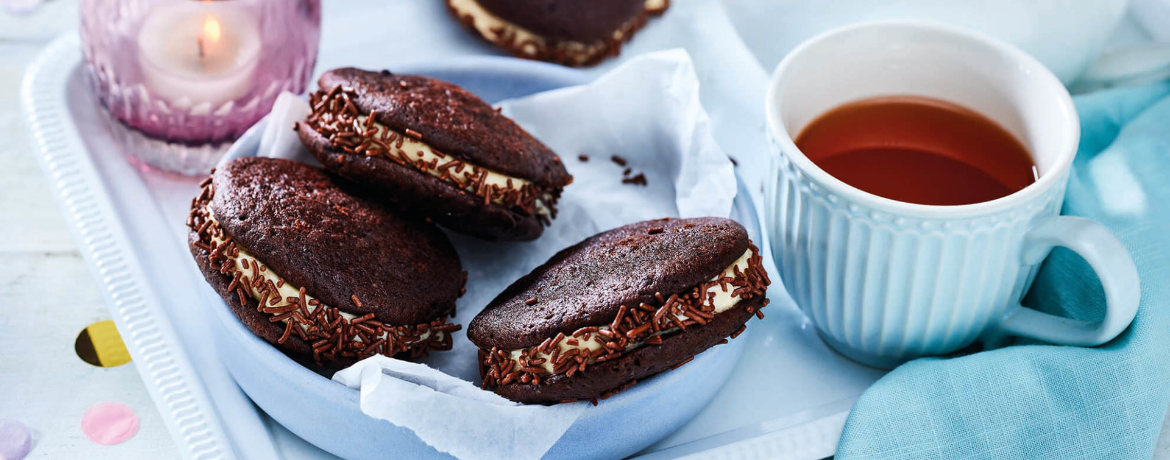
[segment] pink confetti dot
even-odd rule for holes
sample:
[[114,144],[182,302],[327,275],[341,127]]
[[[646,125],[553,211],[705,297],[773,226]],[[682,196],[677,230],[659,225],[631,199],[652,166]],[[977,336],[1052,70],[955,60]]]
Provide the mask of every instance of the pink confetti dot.
[[139,420],[135,413],[128,407],[122,404],[113,402],[104,402],[96,405],[87,410],[82,418],[81,425],[82,430],[86,437],[99,444],[108,445],[118,444],[130,439],[135,435],[139,427]]
[[22,423],[16,420],[0,419],[0,460],[21,460],[28,454],[31,448],[31,435],[29,429]]

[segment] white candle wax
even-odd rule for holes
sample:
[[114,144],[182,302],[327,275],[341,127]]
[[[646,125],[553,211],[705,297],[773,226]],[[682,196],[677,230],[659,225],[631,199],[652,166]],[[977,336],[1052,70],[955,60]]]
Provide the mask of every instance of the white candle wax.
[[143,21],[138,38],[138,53],[145,85],[150,93],[180,107],[192,107],[208,102],[211,109],[246,94],[251,88],[260,53],[261,44],[259,26],[256,16],[246,7],[233,2],[181,1],[161,4],[148,12]]

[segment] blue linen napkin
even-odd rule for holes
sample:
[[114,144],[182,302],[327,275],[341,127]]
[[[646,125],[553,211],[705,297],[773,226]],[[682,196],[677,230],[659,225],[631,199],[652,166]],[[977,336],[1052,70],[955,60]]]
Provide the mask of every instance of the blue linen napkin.
[[[1092,459],[1151,458],[1170,398],[1170,82],[1151,86],[1110,90],[1075,98],[1082,125],[1082,135],[1062,213],[1090,218],[1108,226],[1132,253],[1141,281],[1141,305],[1132,326],[1111,342],[1093,349],[1035,344],[1021,345],[947,359],[919,359],[895,369],[865,392],[849,416],[838,449],[838,459],[961,458]],[[1081,258],[1060,248],[1048,257],[1024,303],[1045,311],[1081,319],[1101,318],[1105,298],[1096,276]]]

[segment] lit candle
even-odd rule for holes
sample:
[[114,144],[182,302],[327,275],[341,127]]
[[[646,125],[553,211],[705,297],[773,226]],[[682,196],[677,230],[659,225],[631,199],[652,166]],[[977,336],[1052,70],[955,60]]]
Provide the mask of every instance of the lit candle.
[[209,102],[210,110],[246,94],[251,90],[261,47],[259,24],[255,15],[246,7],[231,1],[183,1],[161,4],[146,13],[138,37],[139,57],[145,86],[150,93],[178,107],[192,107]]

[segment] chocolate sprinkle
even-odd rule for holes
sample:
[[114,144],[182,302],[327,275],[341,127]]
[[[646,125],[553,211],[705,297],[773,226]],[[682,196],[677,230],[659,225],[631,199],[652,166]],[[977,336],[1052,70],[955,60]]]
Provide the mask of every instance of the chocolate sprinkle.
[[[214,185],[205,180],[201,194],[192,201],[186,225],[195,231],[199,238],[198,245],[208,251],[209,266],[218,267],[221,275],[233,279],[228,289],[236,292],[242,305],[249,305],[248,299],[258,298],[256,310],[272,316],[268,319],[274,323],[283,321],[287,324],[278,342],[282,344],[295,335],[312,347],[314,360],[318,365],[341,358],[355,358],[359,360],[377,354],[389,356],[406,355],[412,358],[427,356],[430,350],[450,350],[452,346],[452,333],[461,329],[461,324],[446,324],[446,317],[415,325],[390,325],[374,319],[373,313],[347,320],[337,308],[321,304],[317,299],[306,299],[305,288],[299,288],[297,296],[282,299],[279,289],[284,283],[283,278],[274,283],[259,274],[268,270],[263,264],[250,263],[251,270],[239,270],[235,261],[243,249],[220,226],[212,217],[208,206],[214,194]],[[361,303],[354,294],[350,299],[360,307]]]
[[589,160],[589,156],[584,154],[582,154],[578,156],[578,160],[581,162],[588,162]]
[[622,157],[616,155],[612,155],[614,156],[611,156],[611,161],[616,164],[623,167],[627,166],[628,162]]
[[[514,360],[510,351],[494,347],[490,350],[481,350],[480,359],[483,388],[488,389],[517,382],[537,385],[551,374],[563,374],[568,377],[586,370],[589,365],[618,359],[636,348],[628,345],[654,346],[663,343],[662,336],[684,333],[688,328],[703,327],[716,313],[709,290],[723,288],[743,301],[765,295],[770,282],[757,247],[753,243],[750,247],[752,255],[748,257],[746,269],[734,268],[732,276],[720,276],[716,279],[698,284],[687,290],[667,296],[657,292],[652,303],[643,302],[633,307],[622,305],[616,316],[602,329],[597,326],[581,328],[569,335],[561,334],[536,346],[521,350]],[[562,352],[557,343],[566,338],[582,341],[594,340],[603,346],[592,352],[587,349],[571,348]],[[622,387],[602,395],[603,399],[634,384],[630,382]],[[547,358],[552,363],[553,373],[541,366]],[[765,298],[762,307],[768,305]]]
[[638,173],[637,175],[630,177],[626,177],[622,179],[622,184],[629,184],[645,186],[648,184],[647,180],[643,173]]

